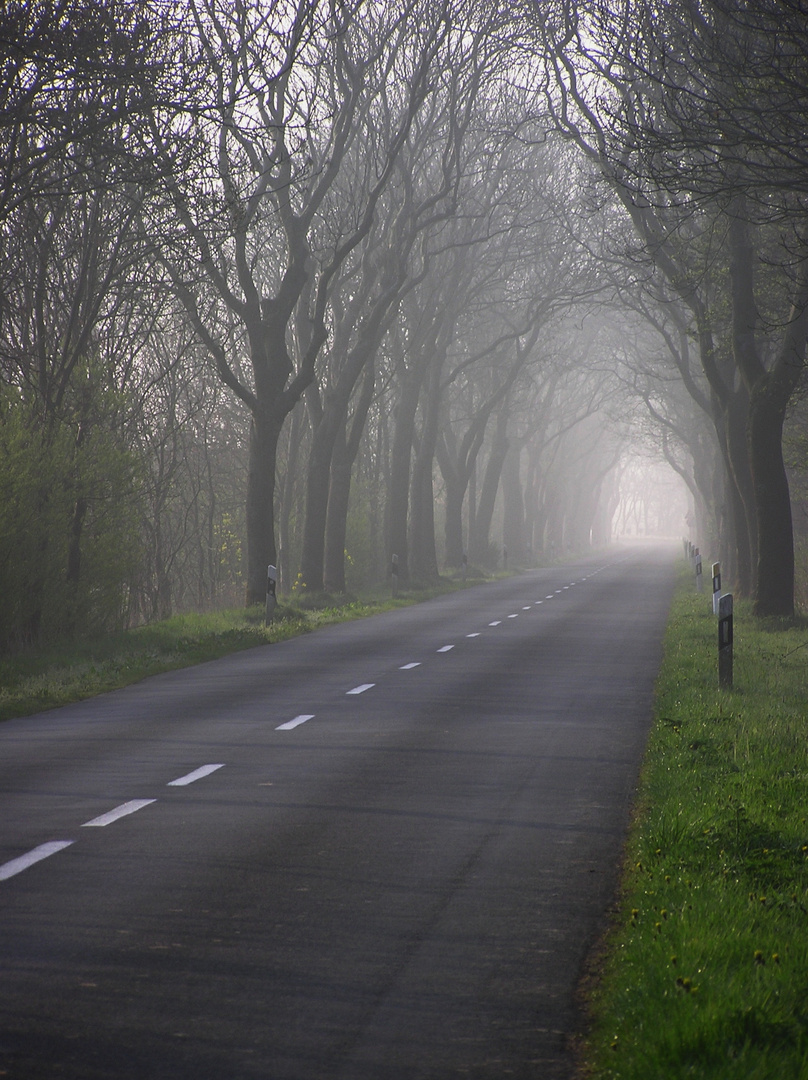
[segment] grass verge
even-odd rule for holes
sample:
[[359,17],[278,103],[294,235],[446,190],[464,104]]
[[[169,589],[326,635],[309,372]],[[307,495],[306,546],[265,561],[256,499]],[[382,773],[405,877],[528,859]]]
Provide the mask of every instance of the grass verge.
[[326,625],[342,622],[413,604],[478,582],[459,583],[445,580],[438,586],[405,592],[395,599],[380,589],[357,600],[329,598],[322,607],[307,597],[307,608],[279,603],[270,627],[265,627],[263,607],[179,616],[95,640],[65,644],[45,650],[37,650],[0,660],[0,721],[67,704],[128,685],[150,675],[207,661],[239,650],[284,640]]
[[808,711],[806,704],[808,621],[759,622],[746,604],[735,604],[734,688],[729,692],[717,689],[717,630],[708,595],[694,596],[688,571],[673,605],[658,684],[655,713],[627,853],[622,892],[588,998],[593,1025],[584,1049],[584,1074],[602,1080],[677,1080],[684,1077],[728,1080],[808,1080]]

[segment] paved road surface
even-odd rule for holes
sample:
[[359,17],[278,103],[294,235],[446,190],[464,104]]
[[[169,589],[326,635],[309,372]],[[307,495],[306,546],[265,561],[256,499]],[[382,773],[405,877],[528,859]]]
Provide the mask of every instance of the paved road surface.
[[443,599],[162,676],[82,704],[0,725],[0,1075],[15,1080],[247,1080],[441,1080],[445,1078],[557,1080],[572,1075],[567,1037],[580,1021],[573,1004],[576,982],[614,892],[618,859],[645,736],[675,566],[672,550],[619,549],[569,566],[540,570]]

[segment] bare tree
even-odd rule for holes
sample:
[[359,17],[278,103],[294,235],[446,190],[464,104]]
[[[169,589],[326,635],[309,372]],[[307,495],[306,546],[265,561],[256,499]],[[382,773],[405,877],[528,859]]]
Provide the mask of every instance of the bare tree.
[[[416,114],[430,88],[429,74],[451,26],[451,7],[434,8],[417,0],[369,8],[358,3],[338,6],[302,0],[238,7],[215,0],[198,0],[189,7],[212,100],[154,118],[148,135],[166,196],[160,210],[174,220],[161,254],[194,328],[214,359],[219,376],[250,412],[252,427],[247,503],[247,603],[257,603],[265,593],[266,564],[277,562],[274,498],[278,441],[285,419],[315,377],[316,360],[328,336],[328,299],[341,266],[371,231],[376,208]],[[211,314],[221,306],[239,321],[245,368],[217,333]],[[334,198],[336,180],[356,157],[355,148],[362,147],[350,204]],[[184,148],[197,147],[197,166],[191,173],[172,169],[178,138]],[[373,110],[383,92],[390,111],[384,130],[372,126]]]
[[[306,585],[317,590],[323,588],[324,539],[326,516],[332,524],[325,587],[332,589],[343,582],[342,550],[337,547],[346,500],[350,466],[356,453],[373,386],[372,377],[364,377],[349,436],[345,438],[345,419],[351,394],[359,378],[373,362],[405,296],[429,276],[430,240],[458,210],[458,190],[464,165],[463,139],[477,111],[477,94],[501,49],[478,28],[478,34],[450,33],[442,60],[433,66],[434,88],[413,120],[387,189],[380,202],[376,223],[334,283],[331,296],[332,339],[320,388],[313,383],[306,394],[314,432],[308,473],[306,519],[301,569]],[[388,117],[391,111],[384,92],[380,95],[381,117]],[[338,473],[331,475],[332,456],[339,442]]]
[[[597,1],[574,6],[562,2],[535,11],[554,78],[546,93],[561,130],[573,137],[619,195],[647,251],[691,315],[711,393],[717,432],[727,460],[728,483],[736,490],[736,523],[746,521],[752,555],[756,612],[785,615],[793,612],[793,549],[790,502],[781,448],[783,418],[803,365],[808,335],[808,249],[805,230],[806,158],[802,124],[806,101],[806,25],[801,5],[793,3],[740,6],[716,0],[703,4],[684,0],[669,4],[628,0],[616,7]],[[729,270],[725,296],[730,315],[726,327],[715,327],[710,296],[723,266]]]

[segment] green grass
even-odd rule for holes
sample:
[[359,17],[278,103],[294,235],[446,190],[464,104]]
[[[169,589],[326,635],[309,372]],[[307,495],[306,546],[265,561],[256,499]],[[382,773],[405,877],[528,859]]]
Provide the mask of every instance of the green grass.
[[593,1028],[584,1048],[584,1074],[606,1080],[674,1080],[687,1077],[720,1080],[800,1080],[808,1074],[808,621],[759,623],[743,603],[735,607],[735,677],[732,691],[717,688],[717,630],[708,595],[693,595],[689,573],[673,605],[657,692],[655,715],[628,845],[622,892],[589,995]]
[[263,607],[179,616],[95,640],[71,643],[0,659],[0,721],[67,704],[133,683],[147,676],[207,661],[239,650],[284,640],[326,625],[349,620],[412,604],[477,582],[458,583],[445,580],[437,587],[408,590],[393,600],[388,590],[368,591],[361,599],[305,598],[305,606],[280,603],[270,626],[265,628]]

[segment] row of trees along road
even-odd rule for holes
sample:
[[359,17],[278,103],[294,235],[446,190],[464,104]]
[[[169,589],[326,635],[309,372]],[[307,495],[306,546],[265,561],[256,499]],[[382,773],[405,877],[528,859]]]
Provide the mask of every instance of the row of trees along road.
[[733,572],[762,612],[787,612],[793,603],[790,506],[781,453],[783,415],[798,383],[806,344],[805,151],[797,130],[804,92],[805,32],[795,1],[745,8],[721,3],[524,3],[274,0],[248,4],[219,0],[46,0],[5,5],[0,16],[0,448],[2,640],[3,648],[163,616],[177,609],[264,598],[267,564],[279,565],[285,589],[338,592],[383,577],[395,553],[401,582],[433,580],[444,565],[526,563],[541,552],[608,541],[627,444],[639,435],[651,455],[667,460],[691,488],[703,533],[733,554]]
[[560,2],[541,5],[537,45],[551,78],[546,83],[547,101],[560,130],[576,141],[624,206],[654,272],[651,288],[679,313],[674,317],[694,339],[708,390],[698,389],[695,400],[712,418],[725,466],[726,515],[739,587],[754,594],[758,614],[787,615],[793,612],[793,552],[791,503],[782,452],[782,433],[787,408],[802,376],[808,330],[808,153],[803,132],[808,98],[808,20],[801,0],[786,0],[749,4],[726,0]]

